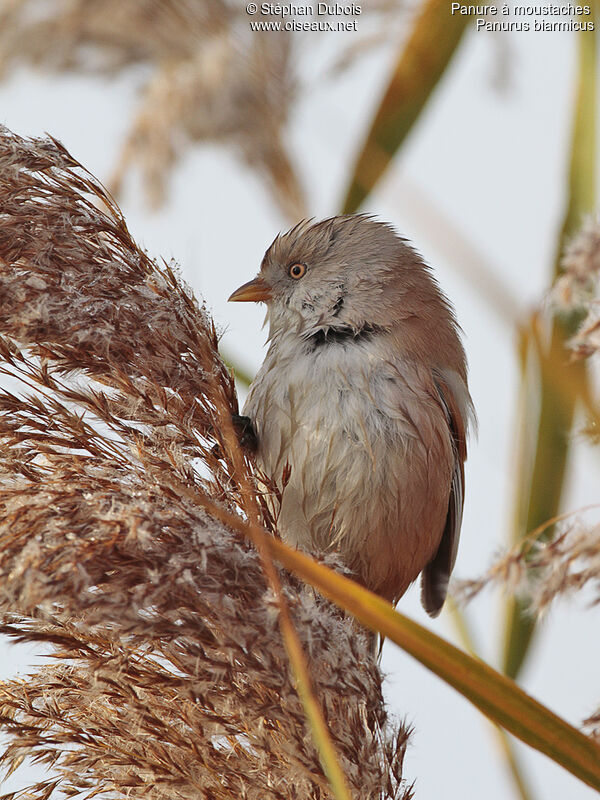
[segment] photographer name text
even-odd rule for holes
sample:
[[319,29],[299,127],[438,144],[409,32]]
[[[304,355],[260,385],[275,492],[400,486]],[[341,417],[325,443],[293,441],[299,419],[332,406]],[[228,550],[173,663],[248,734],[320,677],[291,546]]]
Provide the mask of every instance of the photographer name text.
[[311,17],[318,16],[357,16],[362,13],[362,9],[360,5],[354,4],[346,4],[320,2],[316,4],[286,4],[264,3],[260,3],[260,13],[264,16],[292,17],[303,16]]

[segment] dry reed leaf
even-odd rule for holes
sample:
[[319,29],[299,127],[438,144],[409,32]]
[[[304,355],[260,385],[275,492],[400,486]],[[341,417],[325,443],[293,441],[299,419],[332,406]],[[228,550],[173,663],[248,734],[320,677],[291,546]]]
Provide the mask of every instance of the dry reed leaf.
[[[530,612],[535,617],[547,612],[554,601],[561,597],[574,595],[586,588],[591,591],[592,605],[600,605],[600,524],[588,526],[578,521],[571,520],[553,527],[554,535],[551,540],[539,540],[539,530],[503,556],[497,559],[485,574],[474,580],[456,581],[453,586],[455,598],[460,602],[469,602],[485,588],[499,584],[507,594],[516,596],[525,601]],[[600,743],[600,709],[583,721],[583,732]]]
[[[545,613],[557,598],[575,594],[585,589],[591,592],[593,606],[600,604],[600,523],[589,525],[577,519],[574,514],[564,514],[551,520],[530,533],[525,539],[507,553],[497,558],[488,571],[477,579],[455,582],[455,591],[458,601],[467,602],[488,586],[499,585],[510,595],[520,599],[533,618]],[[596,354],[600,348],[600,218],[591,215],[566,247],[561,264],[562,271],[551,292],[550,299],[557,312],[579,315],[582,322],[577,333],[570,342],[575,357],[586,357]],[[596,712],[583,722],[584,732],[600,741],[600,712]],[[594,417],[583,432],[592,442],[598,442],[597,424]]]
[[[218,354],[214,325],[169,265],[155,262],[133,242],[118,207],[102,187],[55,140],[25,140],[0,127],[0,462],[0,632],[14,640],[45,643],[52,655],[26,679],[0,683],[0,718],[10,741],[0,761],[7,772],[29,758],[51,768],[47,778],[13,796],[42,798],[65,793],[83,797],[256,799],[331,797],[296,691],[277,622],[277,611],[255,550],[203,510],[203,497],[244,515],[245,501],[240,485],[254,480],[252,466],[226,434],[237,405],[232,380]],[[379,669],[370,654],[367,636],[323,599],[282,571],[280,576],[292,616],[307,655],[315,687],[351,790],[357,797],[381,800],[410,797],[401,773],[408,732],[386,721]],[[25,391],[7,388],[6,377],[20,381]],[[263,523],[274,530],[265,507]]]
[[[517,546],[496,560],[488,572],[476,580],[456,582],[457,595],[464,600],[469,600],[489,584],[500,584],[510,593],[516,593],[530,601],[532,613],[543,613],[558,595],[574,592],[589,584],[596,590],[596,602],[600,602],[600,525],[589,526],[572,520],[572,514],[549,521],[548,525],[566,519],[566,523],[555,527],[551,540],[539,541],[541,528],[534,531]],[[564,311],[578,311],[586,314],[578,332],[571,343],[576,355],[593,355],[600,345],[600,328],[598,291],[600,287],[600,217],[590,216],[566,247],[562,261],[562,272],[552,291],[551,298],[556,306]],[[590,435],[596,435],[595,430],[589,430]]]

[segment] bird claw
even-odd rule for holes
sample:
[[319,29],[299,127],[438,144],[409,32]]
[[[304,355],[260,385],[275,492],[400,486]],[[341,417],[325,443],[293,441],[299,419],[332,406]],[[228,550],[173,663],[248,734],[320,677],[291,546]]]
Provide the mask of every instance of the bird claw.
[[250,417],[237,414],[233,414],[232,417],[233,426],[236,431],[240,445],[245,449],[253,453],[256,451],[258,444],[256,433],[252,421]]
[[[249,417],[237,414],[232,414],[231,419],[239,443],[242,448],[248,452],[252,453],[256,452],[258,443],[255,431],[251,420]],[[213,446],[211,453],[217,458],[223,458],[223,452],[219,442]]]

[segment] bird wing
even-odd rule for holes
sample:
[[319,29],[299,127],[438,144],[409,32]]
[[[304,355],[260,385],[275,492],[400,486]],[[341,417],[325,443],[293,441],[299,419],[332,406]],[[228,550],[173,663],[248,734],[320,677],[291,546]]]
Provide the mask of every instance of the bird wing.
[[453,442],[454,462],[446,521],[441,540],[436,553],[422,572],[421,597],[422,605],[430,616],[437,616],[440,612],[446,597],[449,580],[456,558],[463,512],[464,496],[464,462],[466,458],[466,433],[465,418],[454,394],[446,381],[440,376],[436,376],[435,382],[440,400],[445,412]]

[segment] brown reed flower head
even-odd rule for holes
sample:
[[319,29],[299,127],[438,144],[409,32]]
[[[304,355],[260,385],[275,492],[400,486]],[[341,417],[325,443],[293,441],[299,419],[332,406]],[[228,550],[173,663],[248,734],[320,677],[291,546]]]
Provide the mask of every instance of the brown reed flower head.
[[[0,127],[0,374],[4,377],[0,403],[0,632],[18,641],[42,642],[51,648],[51,658],[25,679],[0,683],[0,719],[10,738],[0,763],[9,771],[29,757],[51,768],[53,773],[30,788],[29,798],[48,798],[55,792],[83,796],[228,799],[326,798],[331,796],[294,684],[277,622],[278,614],[256,553],[247,540],[217,520],[216,510],[226,508],[242,526],[249,509],[247,486],[254,484],[253,467],[239,449],[229,420],[238,409],[232,379],[218,355],[214,325],[169,265],[156,263],[132,241],[120,211],[103,187],[54,140],[25,140]],[[379,670],[369,653],[367,637],[316,593],[282,572],[283,591],[310,664],[311,676],[354,796],[380,799],[409,797],[401,775],[407,732],[386,722]],[[273,521],[263,508],[263,523],[272,529]],[[9,390],[6,377],[18,383]]]
[[250,31],[244,4],[231,0],[146,0],[126,4],[119,0],[58,0],[42,9],[36,0],[22,0],[0,9],[0,71],[24,62],[58,71],[111,74],[133,65],[144,66],[140,101],[114,176],[114,188],[118,188],[127,170],[134,165],[142,171],[149,199],[155,206],[163,201],[169,172],[193,143],[214,142],[232,147],[265,179],[278,206],[293,220],[306,215],[303,193],[284,140],[284,131],[296,90],[296,79],[292,63],[292,36],[290,32],[264,33]]
[[562,268],[573,280],[584,285],[595,278],[600,274],[600,219],[591,214],[584,222],[581,228],[566,246],[562,262]]
[[496,560],[485,574],[476,580],[456,582],[456,594],[467,602],[486,587],[492,585],[500,585],[510,594],[516,593],[522,598],[529,600],[532,613],[543,614],[555,599],[562,595],[574,594],[587,586],[594,592],[593,603],[600,603],[600,525],[586,525],[570,518],[560,525],[556,525],[551,539],[541,540],[539,530]]
[[[563,522],[552,527],[552,538],[545,540],[540,539],[540,530],[535,531],[517,546],[497,559],[486,573],[477,579],[455,582],[453,586],[456,598],[464,603],[470,601],[485,588],[498,584],[508,594],[517,596],[528,605],[530,613],[536,617],[547,613],[553,602],[562,597],[573,596],[587,588],[586,599],[591,595],[593,605],[600,605],[600,524],[587,525],[570,514]],[[600,709],[582,722],[584,732],[600,742]]]
[[565,250],[561,265],[563,270],[552,291],[552,298],[559,309],[570,311],[577,310],[584,313],[584,318],[580,325],[577,333],[571,340],[570,344],[576,357],[589,357],[600,350],[600,220],[598,216],[590,215],[576,235],[572,237]]
[[599,745],[600,743],[600,708],[584,720],[584,728],[590,737],[596,740]]

